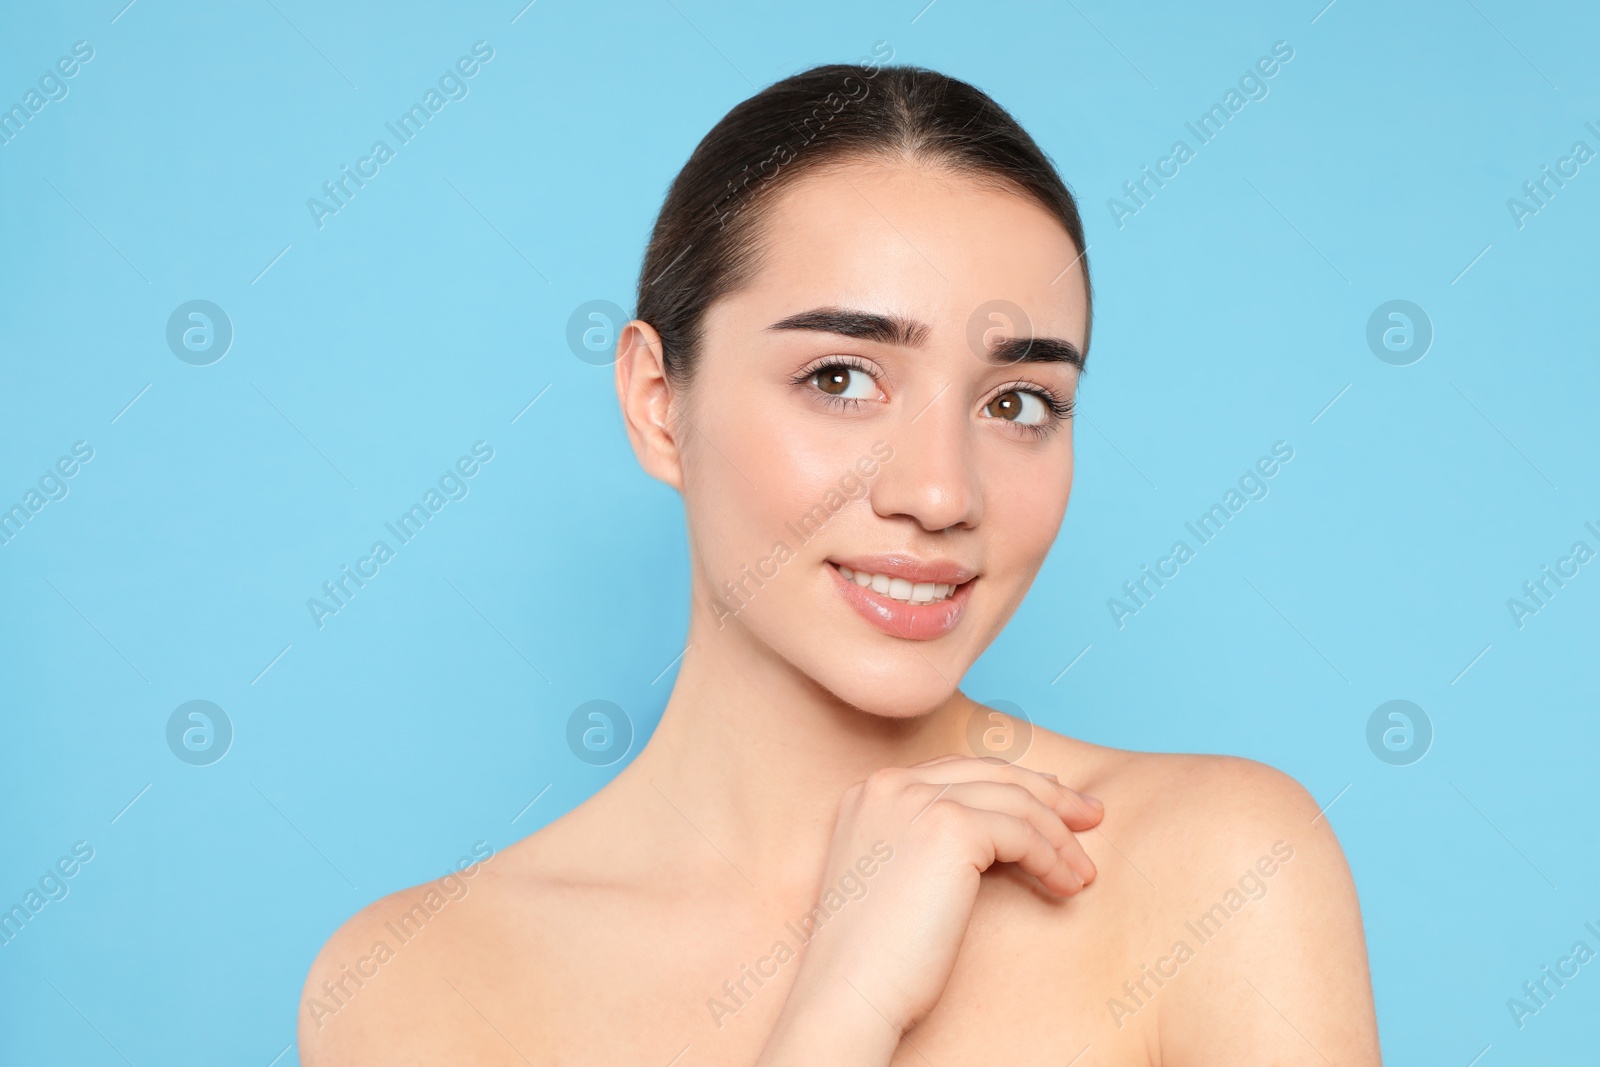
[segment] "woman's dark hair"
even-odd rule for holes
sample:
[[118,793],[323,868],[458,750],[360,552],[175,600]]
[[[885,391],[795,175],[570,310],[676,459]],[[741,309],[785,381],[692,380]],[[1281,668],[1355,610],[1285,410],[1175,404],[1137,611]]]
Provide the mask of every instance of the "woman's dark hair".
[[1008,112],[971,84],[915,66],[821,65],[783,79],[734,107],[703,138],[673,182],[655,224],[641,269],[635,314],[661,334],[668,374],[680,383],[689,381],[700,342],[705,311],[715,300],[738,289],[752,277],[758,264],[760,224],[778,186],[809,167],[861,158],[904,158],[940,165],[1027,195],[1059,220],[1079,251],[1087,290],[1089,279],[1082,224],[1074,197],[1046,155]]

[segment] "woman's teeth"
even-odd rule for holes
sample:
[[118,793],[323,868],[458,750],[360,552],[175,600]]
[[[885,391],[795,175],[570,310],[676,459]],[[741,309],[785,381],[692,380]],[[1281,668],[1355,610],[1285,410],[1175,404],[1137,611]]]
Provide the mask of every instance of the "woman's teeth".
[[859,586],[872,588],[876,592],[894,599],[915,604],[927,604],[948,598],[957,588],[955,584],[933,583],[915,583],[903,578],[854,571],[840,565],[837,570],[848,580],[852,580]]

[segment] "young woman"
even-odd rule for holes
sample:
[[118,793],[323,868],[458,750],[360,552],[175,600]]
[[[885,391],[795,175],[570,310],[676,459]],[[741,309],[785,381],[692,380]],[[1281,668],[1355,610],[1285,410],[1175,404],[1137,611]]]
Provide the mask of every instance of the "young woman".
[[977,1064],[1378,1064],[1379,1054],[1359,908],[1341,848],[1307,792],[1284,774],[1242,759],[1116,751],[1035,728],[971,701],[957,684],[1017,608],[1058,533],[1073,480],[1072,406],[1089,339],[1091,290],[1076,204],[1046,156],[1004,110],[972,86],[920,68],[824,66],[785,79],[735,108],[702,141],[670,189],[643,262],[636,317],[619,337],[616,382],[627,433],[646,472],[680,490],[688,523],[692,588],[688,651],[655,735],[615,781],[568,815],[457,877],[392,895],[355,916],[327,944],[309,974],[298,1042],[304,1064]]

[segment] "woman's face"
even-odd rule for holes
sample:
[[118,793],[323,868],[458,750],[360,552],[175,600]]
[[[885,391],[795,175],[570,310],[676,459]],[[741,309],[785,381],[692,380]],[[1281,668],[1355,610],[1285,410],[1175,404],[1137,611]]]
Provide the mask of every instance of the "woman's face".
[[915,716],[941,704],[1015,611],[1056,537],[1069,498],[1073,469],[1072,405],[1076,392],[1088,310],[1080,251],[1053,216],[1023,196],[944,171],[903,164],[861,162],[830,166],[797,177],[780,192],[762,234],[763,260],[752,284],[715,303],[707,312],[702,351],[691,384],[673,398],[679,469],[693,556],[696,624],[714,640],[749,643],[758,654],[774,655],[851,705],[883,716]]

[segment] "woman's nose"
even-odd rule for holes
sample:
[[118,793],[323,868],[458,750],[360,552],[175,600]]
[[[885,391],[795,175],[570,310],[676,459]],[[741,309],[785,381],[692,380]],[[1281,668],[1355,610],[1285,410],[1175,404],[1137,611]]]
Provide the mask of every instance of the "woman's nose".
[[908,405],[888,436],[894,457],[884,464],[872,487],[871,500],[875,513],[884,518],[907,517],[929,533],[976,526],[982,514],[982,488],[971,424],[957,391],[947,384],[917,408]]

